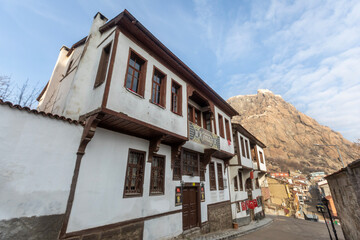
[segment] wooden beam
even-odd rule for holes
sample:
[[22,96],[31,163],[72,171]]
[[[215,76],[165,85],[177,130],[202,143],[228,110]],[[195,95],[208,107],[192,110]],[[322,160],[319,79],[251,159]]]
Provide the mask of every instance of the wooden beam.
[[161,141],[165,139],[166,135],[163,135],[155,137],[154,138],[150,140],[149,149],[148,158],[148,162],[151,163],[152,163],[153,155],[157,153],[158,152],[160,147]]
[[209,149],[205,149],[204,152],[204,165],[205,167],[210,163],[212,155],[217,151],[216,149],[208,148]]
[[180,157],[181,151],[182,146],[187,142],[185,141],[183,141],[177,144],[172,145],[171,148],[171,168],[173,169],[175,163],[175,159]]

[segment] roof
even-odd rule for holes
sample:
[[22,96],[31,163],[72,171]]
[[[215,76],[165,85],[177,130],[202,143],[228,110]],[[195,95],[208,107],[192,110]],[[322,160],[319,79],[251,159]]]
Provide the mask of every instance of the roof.
[[236,130],[242,134],[250,139],[250,141],[252,141],[256,143],[258,145],[263,148],[266,148],[266,145],[259,140],[252,134],[241,125],[242,124],[236,123],[232,123],[232,128]]
[[30,109],[29,107],[23,107],[17,104],[14,104],[8,101],[3,101],[1,98],[0,101],[0,105],[2,105],[10,107],[12,109],[18,109],[18,110],[26,112],[31,113],[49,118],[63,121],[67,122],[71,124],[80,125],[84,125],[84,122],[80,121],[72,120],[74,119],[67,118],[63,116],[60,116],[56,114],[48,113],[34,109]]
[[[125,8],[125,10],[98,29],[102,34],[116,26],[120,26],[127,32],[131,34],[147,47],[154,51],[156,55],[157,55],[161,58],[184,77],[184,79],[203,91],[215,103],[224,111],[231,116],[239,115],[239,113],[232,107],[194,72],[173,53],[163,44],[148,30],[133,16]],[[71,47],[74,48],[84,43],[86,38],[81,40],[77,43]],[[102,17],[101,13],[96,13],[101,15]]]
[[339,174],[346,171],[346,168],[351,168],[360,167],[360,159],[358,159],[354,161],[347,165],[347,167],[343,168],[342,168],[339,170],[329,175],[325,176],[325,179],[327,179],[335,177]]

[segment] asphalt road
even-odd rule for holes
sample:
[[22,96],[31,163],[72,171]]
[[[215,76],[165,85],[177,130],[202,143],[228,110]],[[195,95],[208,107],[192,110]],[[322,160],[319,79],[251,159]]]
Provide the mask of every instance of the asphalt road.
[[[326,227],[325,223],[317,222],[312,222],[304,220],[292,218],[284,217],[272,217],[274,221],[269,225],[246,235],[240,237],[235,239],[242,240],[259,240],[263,239],[270,240],[296,240],[311,239],[328,240],[330,239],[328,231]],[[335,228],[337,232],[338,239],[344,239],[340,225],[336,225]],[[329,227],[332,235],[333,233],[332,230],[331,225]],[[335,239],[333,234],[333,240]]]

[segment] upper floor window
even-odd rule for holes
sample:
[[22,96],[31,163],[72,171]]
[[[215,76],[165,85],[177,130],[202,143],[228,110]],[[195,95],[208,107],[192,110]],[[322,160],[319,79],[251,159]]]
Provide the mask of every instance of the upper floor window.
[[[94,85],[94,89],[95,88],[101,85],[105,80],[106,75],[109,63],[111,48],[111,44],[113,43],[110,43],[107,45],[102,49],[102,53],[100,59],[97,73]],[[69,66],[68,72],[70,69],[70,65],[73,63],[71,62]]]
[[182,113],[182,90],[181,85],[177,84],[174,80],[172,80],[171,97],[171,111],[177,114],[181,115]]
[[203,128],[207,129],[208,131],[212,131],[211,120],[211,113],[209,112],[204,112],[203,115]]
[[238,174],[239,180],[240,190],[241,191],[243,191],[243,181],[242,174],[239,169]]
[[255,188],[258,189],[260,188],[259,179],[260,178],[256,178],[255,183],[256,184]]
[[166,75],[156,68],[154,68],[154,71],[152,81],[152,93],[151,102],[162,106],[165,107],[165,102],[166,96],[165,98],[166,92]]
[[230,125],[228,120],[226,118],[225,120],[225,124],[226,132],[227,140],[230,141],[231,141],[230,129]]
[[220,137],[225,138],[224,134],[224,130],[223,117],[222,115],[218,114],[219,130]]
[[242,152],[242,156],[245,157],[246,157],[245,152],[244,141],[243,137],[240,136],[241,148]]
[[234,191],[238,191],[238,182],[237,177],[236,175],[233,179],[234,187]]
[[143,185],[144,174],[145,160],[145,152],[134,150],[130,150],[129,152],[125,183],[124,192],[124,196],[140,196],[142,195]]
[[223,176],[222,169],[222,165],[221,163],[217,163],[217,170],[219,190],[224,190],[224,185]]
[[164,193],[164,189],[165,169],[165,157],[161,156],[153,156],[153,158],[151,166],[151,171],[150,190],[150,194],[162,194]]
[[246,139],[245,141],[246,155],[247,158],[250,158],[249,149],[248,142]]
[[260,159],[261,163],[264,164],[263,153],[259,151]]
[[194,118],[195,116],[194,123],[201,127],[201,111],[197,109],[195,109],[195,113]]
[[127,70],[125,83],[125,87],[131,91],[136,93],[142,96],[144,95],[144,86],[146,71],[146,61],[133,51],[131,49],[130,51]]

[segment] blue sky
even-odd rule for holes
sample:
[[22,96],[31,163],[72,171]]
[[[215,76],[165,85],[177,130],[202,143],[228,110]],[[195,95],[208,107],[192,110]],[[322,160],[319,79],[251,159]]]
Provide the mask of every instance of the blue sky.
[[10,75],[15,84],[20,84],[27,79],[34,85],[44,86],[50,77],[60,49],[62,45],[70,46],[87,35],[94,15],[99,11],[110,20],[126,8],[148,29],[225,99],[237,95],[255,94],[258,89],[269,89],[294,105],[297,109],[314,118],[320,123],[340,132],[351,142],[360,137],[360,2],[347,0],[325,1],[208,1],[204,0],[184,1],[144,1],[117,1],[113,0],[99,1],[78,0],[70,1],[0,0],[0,75]]

